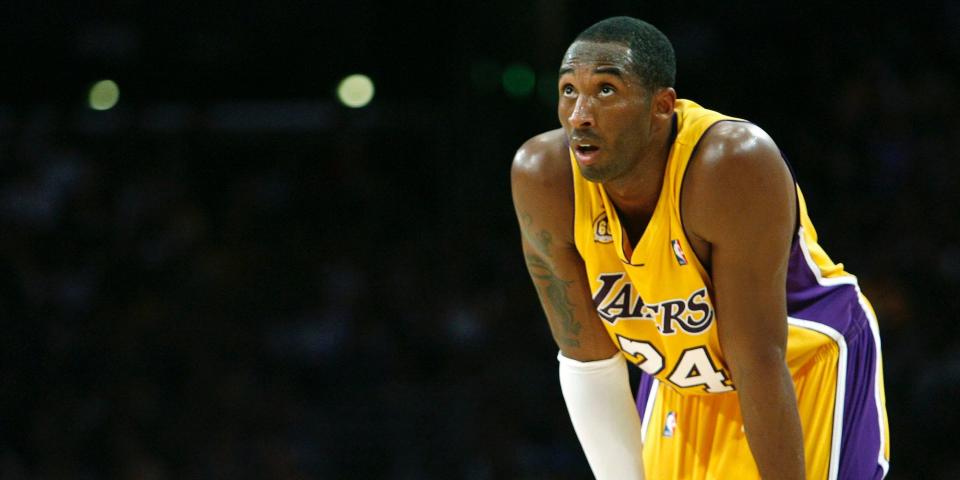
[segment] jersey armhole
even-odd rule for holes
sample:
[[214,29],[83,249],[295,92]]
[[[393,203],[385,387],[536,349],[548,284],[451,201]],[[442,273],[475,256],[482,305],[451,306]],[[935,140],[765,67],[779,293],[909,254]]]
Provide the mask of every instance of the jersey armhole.
[[[684,235],[690,238],[690,234],[687,230],[683,221],[682,205],[683,199],[682,192],[690,162],[695,158],[702,139],[713,127],[720,123],[729,121],[733,122],[752,123],[746,120],[728,119],[721,119],[711,125],[705,130],[698,140],[691,153],[690,158],[684,168],[683,174],[678,192],[678,216]],[[794,168],[784,152],[780,149],[777,150],[782,160],[789,170],[794,186],[793,193],[795,200],[795,218],[794,227],[791,238],[791,248],[796,241],[801,223],[801,218],[800,199],[797,191],[799,184]],[[696,256],[696,251],[692,253]]]
[[[724,122],[752,123],[748,121],[731,118],[721,118],[710,125],[703,131],[697,140],[691,151],[689,158],[683,168],[681,179],[677,194],[677,214],[684,236],[689,240],[691,236],[686,227],[683,218],[683,187],[685,183],[687,174],[689,170],[690,164],[693,161],[697,154],[703,138],[707,135],[709,131],[717,125]],[[700,264],[706,266],[702,259],[698,257],[696,251],[692,251],[692,255],[696,256]]]
[[580,213],[577,181],[577,175],[574,170],[575,166],[573,163],[572,153],[568,147],[566,150],[566,157],[567,161],[570,166],[570,185],[572,190],[573,214],[571,217],[570,230],[574,245],[581,257],[584,253],[580,251],[580,242],[578,238],[577,229]]
[[795,198],[795,224],[792,237],[793,238],[792,243],[797,241],[799,229],[801,225],[801,216],[800,199],[798,194],[799,184],[794,168],[784,152],[780,149],[778,149],[781,158],[787,166],[794,184],[794,189],[793,193]]

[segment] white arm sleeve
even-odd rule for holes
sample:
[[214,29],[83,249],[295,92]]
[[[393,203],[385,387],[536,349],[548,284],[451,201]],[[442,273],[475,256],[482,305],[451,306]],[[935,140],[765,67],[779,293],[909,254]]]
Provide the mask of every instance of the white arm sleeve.
[[613,358],[598,361],[580,362],[558,354],[560,384],[572,423],[596,480],[644,480],[640,418],[631,393],[625,359],[618,351]]

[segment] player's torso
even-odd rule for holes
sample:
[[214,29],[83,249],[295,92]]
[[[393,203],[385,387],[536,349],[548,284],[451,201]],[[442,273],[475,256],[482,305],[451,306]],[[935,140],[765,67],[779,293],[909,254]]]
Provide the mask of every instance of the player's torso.
[[[642,369],[684,394],[724,393],[734,389],[720,346],[710,278],[694,251],[683,229],[680,212],[681,190],[686,169],[699,141],[710,127],[723,120],[741,121],[706,109],[688,100],[676,100],[676,134],[666,165],[662,188],[656,207],[641,237],[628,239],[634,244],[631,250],[614,208],[601,185],[587,181],[581,175],[571,153],[575,198],[575,239],[577,248],[584,260],[596,309],[614,343]],[[817,233],[808,215],[802,192],[797,188],[799,225],[791,248],[785,289],[788,313],[787,366],[794,374],[839,336],[863,328],[876,328],[870,322],[849,312],[870,306],[858,289],[855,278],[833,263],[817,242]]]
[[594,251],[595,260],[586,262],[594,304],[612,339],[629,358],[643,370],[688,393],[721,393],[734,390],[720,350],[714,309],[709,288],[698,270],[697,260],[679,225],[674,222],[658,222],[658,217],[667,216],[662,212],[656,212],[630,260],[616,254],[621,242],[611,241],[620,232],[615,215],[602,212],[596,218],[596,224],[607,222],[612,233],[607,244],[595,238],[596,245],[587,248]]
[[658,203],[640,239],[630,238],[632,253],[615,210],[602,187],[580,177],[578,167],[573,164],[576,205],[575,233],[577,247],[584,259],[596,309],[616,345],[642,369],[685,393],[694,394],[727,392],[733,389],[720,349],[709,277],[697,258],[680,222],[679,198],[684,172],[697,143],[709,127],[719,121],[732,118],[701,108],[692,102],[677,100],[676,137],[668,160]]
[[[718,324],[725,320],[714,311],[711,280],[685,234],[679,213],[683,175],[699,141],[710,126],[731,118],[704,109],[689,101],[677,100],[676,137],[669,156],[658,203],[640,238],[629,238],[631,251],[614,207],[601,186],[583,179],[571,154],[575,205],[574,233],[577,249],[583,258],[596,310],[611,338],[628,358],[659,381],[644,378],[637,399],[644,427],[644,451],[648,478],[723,478],[734,470],[744,478],[759,478],[743,433],[738,400],[729,370],[719,345]],[[789,253],[785,289],[788,335],[785,359],[798,395],[797,406],[805,434],[806,469],[811,478],[826,478],[829,472],[840,472],[840,478],[868,478],[858,473],[884,466],[889,458],[889,431],[886,421],[878,327],[871,307],[860,291],[855,278],[833,262],[818,243],[817,233],[808,215],[802,192],[797,186],[798,225]],[[869,436],[870,447],[860,460],[858,450],[848,446],[864,444]],[[840,468],[841,457],[849,463]]]

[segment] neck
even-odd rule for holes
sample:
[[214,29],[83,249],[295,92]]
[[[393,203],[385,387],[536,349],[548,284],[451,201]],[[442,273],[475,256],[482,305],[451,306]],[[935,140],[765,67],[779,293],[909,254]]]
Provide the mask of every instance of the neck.
[[603,183],[604,188],[608,196],[621,214],[629,218],[648,217],[652,214],[658,200],[662,187],[667,161],[672,144],[672,128],[668,128],[660,135],[656,136],[654,141],[640,154],[641,158],[635,163],[633,168],[620,177]]

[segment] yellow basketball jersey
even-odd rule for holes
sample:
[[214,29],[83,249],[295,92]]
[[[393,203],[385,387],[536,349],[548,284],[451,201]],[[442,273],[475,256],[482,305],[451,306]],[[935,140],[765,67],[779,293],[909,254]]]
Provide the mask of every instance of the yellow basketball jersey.
[[[755,469],[743,436],[735,387],[720,346],[710,278],[696,256],[684,232],[680,215],[680,197],[684,173],[703,134],[720,120],[742,121],[704,108],[689,100],[677,100],[675,110],[675,138],[667,161],[660,195],[647,227],[628,258],[625,252],[625,236],[615,209],[601,184],[584,180],[571,151],[575,201],[575,244],[585,264],[595,307],[610,336],[626,357],[645,372],[637,398],[644,426],[644,454],[650,478],[727,478],[731,471],[742,471],[742,478],[754,478]],[[799,224],[791,249],[786,284],[788,335],[786,359],[798,393],[798,407],[804,428],[808,475],[818,478],[880,478],[888,469],[889,447],[876,318],[854,277],[832,262],[820,246],[798,186]],[[701,408],[687,402],[699,398],[721,407],[724,415],[693,413]],[[696,435],[694,431],[712,428],[713,433]],[[816,379],[808,380],[811,372],[817,372]]]
[[[743,121],[703,108],[690,100],[676,101],[676,136],[668,158],[660,196],[647,226],[628,259],[625,254],[625,237],[615,210],[601,184],[588,181],[582,177],[572,153],[576,204],[575,213],[575,243],[586,265],[596,308],[615,344],[645,371],[686,394],[722,393],[733,390],[730,373],[723,358],[716,327],[717,320],[711,297],[712,287],[710,278],[695,254],[684,232],[680,217],[680,193],[685,171],[699,141],[708,128],[722,120]],[[805,244],[822,277],[829,278],[848,276],[840,265],[834,264],[816,242],[816,233],[806,213],[806,207],[798,188],[802,228]],[[793,368],[801,367],[806,356],[830,340],[822,335],[805,335],[804,331],[792,331],[787,353],[788,364]]]

